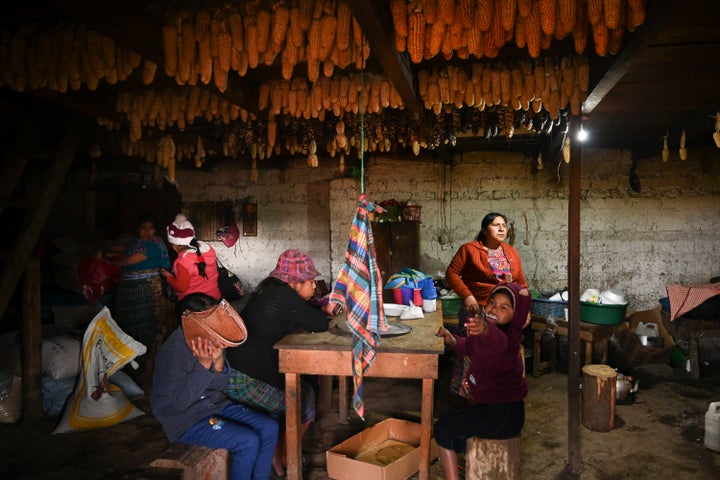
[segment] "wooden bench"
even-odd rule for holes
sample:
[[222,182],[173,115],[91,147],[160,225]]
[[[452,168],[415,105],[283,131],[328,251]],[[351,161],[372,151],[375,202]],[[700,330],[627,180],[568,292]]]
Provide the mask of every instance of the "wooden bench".
[[205,447],[177,442],[172,444],[162,455],[151,462],[150,467],[175,469],[182,470],[182,480],[228,480],[228,463],[229,455],[227,449],[212,449]]
[[477,437],[471,437],[466,441],[465,464],[465,480],[518,480],[520,476],[521,454],[521,436],[508,439],[488,439]]
[[[544,316],[532,315],[531,327],[534,333],[532,377],[538,377],[542,371],[554,369],[557,361],[557,337],[568,337],[568,322],[561,320],[556,320],[557,326],[548,324]],[[612,336],[614,327],[580,322],[579,336],[584,345],[584,364],[603,363],[607,362],[608,346],[608,340]],[[545,330],[555,330],[551,354],[549,361],[541,362],[541,336]]]

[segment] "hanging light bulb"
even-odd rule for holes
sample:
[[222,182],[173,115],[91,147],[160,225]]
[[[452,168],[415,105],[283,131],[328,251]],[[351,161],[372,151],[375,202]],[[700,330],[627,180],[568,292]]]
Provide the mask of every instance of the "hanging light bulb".
[[578,133],[577,139],[581,142],[585,141],[588,137],[588,133],[584,130],[584,126],[582,124],[580,130]]

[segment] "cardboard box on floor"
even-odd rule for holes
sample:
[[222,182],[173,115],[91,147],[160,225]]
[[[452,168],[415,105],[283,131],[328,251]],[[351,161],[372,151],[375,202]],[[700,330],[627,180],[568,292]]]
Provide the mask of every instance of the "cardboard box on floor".
[[[392,418],[388,418],[362,431],[328,450],[326,454],[327,475],[334,480],[404,480],[419,471],[421,426],[420,424]],[[430,460],[437,458],[437,449],[435,441],[431,440]]]
[[[627,357],[631,365],[638,365],[650,363],[668,363],[675,344],[673,337],[668,333],[664,326],[660,312],[660,306],[650,310],[635,312],[627,317],[623,323],[619,325],[614,334],[622,346],[623,351]],[[640,322],[647,323],[653,323],[657,325],[658,335],[663,338],[663,343],[662,347],[643,346],[636,335],[637,326]]]

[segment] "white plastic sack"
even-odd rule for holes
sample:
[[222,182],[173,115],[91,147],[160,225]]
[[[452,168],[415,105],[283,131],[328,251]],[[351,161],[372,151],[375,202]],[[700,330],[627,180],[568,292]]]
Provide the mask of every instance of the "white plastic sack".
[[113,384],[121,388],[125,394],[129,397],[133,397],[137,396],[144,395],[144,392],[140,386],[128,375],[124,371],[120,370],[109,377],[109,381]]
[[62,380],[77,377],[80,370],[80,347],[81,345],[80,340],[66,336],[57,336],[42,340],[42,373],[49,376],[54,380]]
[[56,416],[61,413],[68,398],[72,394],[74,387],[76,378],[72,377],[59,380],[54,379],[48,375],[43,375],[41,380],[43,401],[43,411],[49,416]]
[[87,326],[82,343],[82,368],[76,389],[69,399],[61,420],[54,433],[62,433],[74,430],[88,430],[108,427],[145,414],[130,402],[122,390],[108,381],[109,377],[137,357],[146,352],[146,347],[122,331],[112,318],[109,309],[105,306]]
[[417,306],[411,301],[409,305],[400,315],[400,319],[403,320],[415,319],[424,318],[423,309],[419,306]]

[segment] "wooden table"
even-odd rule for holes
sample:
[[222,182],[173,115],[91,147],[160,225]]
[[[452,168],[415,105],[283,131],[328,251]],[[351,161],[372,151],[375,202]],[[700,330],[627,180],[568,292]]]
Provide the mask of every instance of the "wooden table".
[[[319,333],[295,333],[286,336],[274,346],[279,352],[279,368],[286,378],[286,422],[288,465],[287,470],[288,480],[298,480],[302,478],[300,423],[300,375],[305,374],[348,377],[352,376],[351,336],[332,333],[337,330],[335,323],[347,321],[343,314],[332,320],[331,331]],[[422,379],[421,428],[421,459],[419,469],[419,480],[429,480],[430,447],[433,410],[434,380],[438,378],[439,355],[444,352],[443,338],[434,336],[443,322],[440,305],[435,312],[425,314],[425,318],[399,322],[412,327],[412,331],[404,335],[392,337],[382,337],[375,360],[363,377],[407,378]],[[391,317],[389,321],[398,321],[397,317]]]
[[[581,321],[579,336],[585,347],[585,365],[595,362],[604,363],[607,361],[608,348],[608,340],[613,333],[614,327],[587,323]],[[540,370],[549,367],[554,369],[556,358],[556,343],[554,338],[553,345],[553,349],[550,360],[546,362],[541,362],[541,338],[543,331],[551,329],[555,329],[555,335],[567,337],[568,333],[568,322],[561,320],[556,320],[557,326],[547,324],[546,317],[533,314],[531,326],[534,332],[533,362],[532,371],[532,376],[537,378],[540,374]]]

